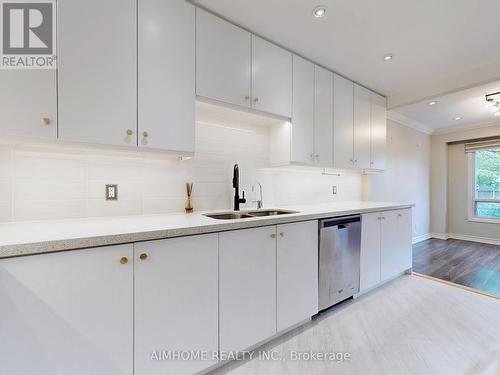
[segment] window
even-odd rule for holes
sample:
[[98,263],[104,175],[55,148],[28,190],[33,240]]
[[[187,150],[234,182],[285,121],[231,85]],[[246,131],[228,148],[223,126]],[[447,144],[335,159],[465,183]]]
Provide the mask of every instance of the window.
[[500,148],[478,150],[472,153],[473,183],[472,209],[473,217],[478,218],[483,218],[496,220],[500,220]]

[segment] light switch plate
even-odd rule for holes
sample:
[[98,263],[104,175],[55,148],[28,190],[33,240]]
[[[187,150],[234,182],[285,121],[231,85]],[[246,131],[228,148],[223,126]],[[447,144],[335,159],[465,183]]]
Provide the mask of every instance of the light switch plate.
[[118,200],[118,185],[114,184],[109,184],[105,185],[105,199],[109,201],[110,200]]

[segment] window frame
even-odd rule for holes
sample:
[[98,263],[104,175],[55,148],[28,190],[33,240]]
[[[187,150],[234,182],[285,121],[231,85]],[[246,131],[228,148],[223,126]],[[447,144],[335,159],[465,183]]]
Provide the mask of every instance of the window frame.
[[475,158],[476,156],[476,152],[469,152],[468,155],[468,221],[475,222],[491,223],[500,224],[500,218],[484,217],[476,216],[476,202],[496,202],[500,203],[500,199],[477,199],[475,186],[476,182],[476,173],[475,168],[476,162]]

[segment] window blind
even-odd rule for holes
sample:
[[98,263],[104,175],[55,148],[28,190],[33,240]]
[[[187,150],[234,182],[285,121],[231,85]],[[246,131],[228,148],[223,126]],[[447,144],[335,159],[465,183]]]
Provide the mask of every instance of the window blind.
[[491,149],[496,149],[500,150],[500,137],[498,138],[497,138],[486,140],[481,141],[469,142],[465,144],[465,152],[468,153],[482,150]]

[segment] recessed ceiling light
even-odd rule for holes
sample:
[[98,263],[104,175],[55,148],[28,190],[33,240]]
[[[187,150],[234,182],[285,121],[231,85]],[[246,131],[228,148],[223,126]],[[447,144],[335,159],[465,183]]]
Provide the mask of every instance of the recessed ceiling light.
[[388,54],[384,56],[383,55],[383,60],[385,61],[389,61],[393,59],[394,57],[394,55],[392,54]]
[[457,122],[458,121],[462,119],[460,116],[458,116],[454,118]]
[[428,105],[433,106],[437,104],[437,102],[435,101],[430,101],[428,104]]
[[326,6],[321,5],[314,8],[313,13],[314,17],[319,18],[325,17],[327,9]]

